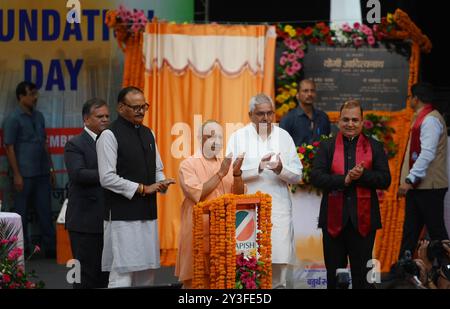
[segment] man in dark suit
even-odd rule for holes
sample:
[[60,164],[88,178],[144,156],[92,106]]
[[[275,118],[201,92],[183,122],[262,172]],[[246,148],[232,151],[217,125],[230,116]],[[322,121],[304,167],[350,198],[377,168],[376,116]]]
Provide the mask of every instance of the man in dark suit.
[[95,143],[98,134],[109,126],[109,110],[106,102],[100,99],[95,98],[86,102],[83,106],[82,113],[84,124],[84,131],[79,135],[74,137],[66,144],[64,157],[69,177],[69,197],[66,215],[66,227],[69,232],[73,256],[81,263],[81,283],[74,283],[74,288],[100,288],[107,287],[109,273],[101,272],[101,263],[103,244],[103,223],[104,203],[103,190],[99,181],[96,147]]
[[336,269],[347,267],[348,257],[350,261],[353,288],[366,288],[370,286],[366,278],[368,273],[367,262],[372,259],[372,254],[376,230],[382,227],[378,199],[376,189],[388,189],[391,179],[387,157],[382,144],[362,134],[363,120],[363,112],[359,101],[348,101],[342,105],[338,127],[339,131],[336,137],[322,142],[313,164],[311,179],[313,185],[323,190],[319,219],[319,228],[322,228],[324,257],[327,270],[327,280],[328,288],[336,288]]

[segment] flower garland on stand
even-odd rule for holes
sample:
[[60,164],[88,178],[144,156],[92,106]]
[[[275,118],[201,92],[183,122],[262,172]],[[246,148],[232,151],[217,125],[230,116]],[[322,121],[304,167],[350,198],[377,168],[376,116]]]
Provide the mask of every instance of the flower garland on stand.
[[106,15],[105,23],[108,27],[113,29],[120,48],[125,54],[123,79],[122,86],[134,86],[144,89],[144,71],[145,69],[142,56],[143,40],[143,32],[148,21],[143,10],[129,10],[122,5],[121,4],[117,10],[109,10]]
[[210,220],[210,288],[215,289],[234,289],[236,286],[236,238],[235,234],[236,210],[236,206],[240,199],[259,199],[259,206],[257,207],[258,221],[258,232],[257,236],[259,263],[265,268],[260,270],[261,275],[260,282],[260,287],[264,289],[270,289],[272,280],[271,259],[271,196],[258,192],[253,195],[239,195],[227,194],[215,199],[198,203],[194,206],[193,215],[193,233],[194,237],[193,242],[194,265],[193,288],[206,288],[204,280],[206,272],[205,266],[203,240],[203,215],[209,212]]
[[114,29],[115,35],[121,49],[125,51],[124,45],[129,38],[135,36],[139,36],[145,29],[147,23],[147,19],[143,10],[139,10],[135,9],[131,10],[128,9],[121,4],[117,10],[109,10],[106,14],[105,24],[110,28]]

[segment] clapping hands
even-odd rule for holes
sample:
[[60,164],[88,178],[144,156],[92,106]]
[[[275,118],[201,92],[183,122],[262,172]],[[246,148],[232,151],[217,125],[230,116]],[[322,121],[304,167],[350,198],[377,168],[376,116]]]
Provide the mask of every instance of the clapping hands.
[[222,162],[221,167],[218,173],[219,177],[221,178],[225,177],[228,173],[231,165],[233,166],[233,175],[240,175],[241,173],[241,168],[245,155],[245,153],[240,154],[232,164],[232,161],[233,153],[229,153]]
[[261,159],[259,168],[260,172],[266,168],[273,171],[274,173],[278,175],[281,173],[283,166],[280,156],[279,152],[276,156],[276,160],[272,161],[271,162],[271,158],[276,154],[272,152],[267,154]]
[[348,185],[353,181],[355,181],[359,179],[362,175],[364,171],[364,161],[362,161],[356,165],[349,171],[345,178],[345,184]]

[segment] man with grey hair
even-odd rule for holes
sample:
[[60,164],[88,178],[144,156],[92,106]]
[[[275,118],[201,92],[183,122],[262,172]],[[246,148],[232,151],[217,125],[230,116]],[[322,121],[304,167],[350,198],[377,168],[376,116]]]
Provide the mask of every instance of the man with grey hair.
[[227,152],[235,154],[246,153],[245,157],[241,167],[243,180],[247,187],[249,195],[258,191],[264,192],[272,196],[272,225],[272,288],[286,288],[287,266],[295,262],[293,224],[292,223],[292,205],[287,184],[300,182],[302,172],[302,166],[296,151],[294,142],[287,132],[272,123],[274,118],[274,105],[272,99],[264,94],[259,94],[251,98],[249,116],[252,122],[243,128],[238,130],[231,135],[228,143]]

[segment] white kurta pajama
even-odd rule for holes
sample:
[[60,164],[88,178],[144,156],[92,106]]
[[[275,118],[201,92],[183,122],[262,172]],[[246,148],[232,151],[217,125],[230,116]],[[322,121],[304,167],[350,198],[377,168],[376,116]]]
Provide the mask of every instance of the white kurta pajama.
[[[146,271],[160,267],[160,252],[157,219],[153,220],[127,221],[105,221],[104,228],[104,245],[102,257],[102,270],[111,272],[109,287],[148,285],[152,283],[152,273]],[[117,155],[118,143],[113,133],[109,130],[105,130],[101,135],[96,144],[99,170],[99,176],[102,187],[122,195],[131,200],[140,184],[125,179],[116,174]],[[163,166],[157,146],[156,148],[156,182],[164,180]],[[135,276],[130,275],[135,272]]]
[[[242,177],[247,187],[249,195],[258,191],[270,194],[272,198],[272,264],[291,264],[295,263],[295,257],[294,234],[292,220],[292,207],[288,183],[299,183],[302,173],[302,165],[297,153],[295,145],[290,135],[284,130],[274,125],[271,133],[268,138],[264,140],[258,135],[254,124],[250,124],[245,127],[233,133],[228,141],[227,154],[232,152],[234,157],[245,152],[245,157],[242,166]],[[276,175],[272,170],[266,169],[259,173],[259,165],[263,157],[269,153],[275,153],[271,160],[276,160],[276,156],[279,152],[283,168],[280,174]]]

